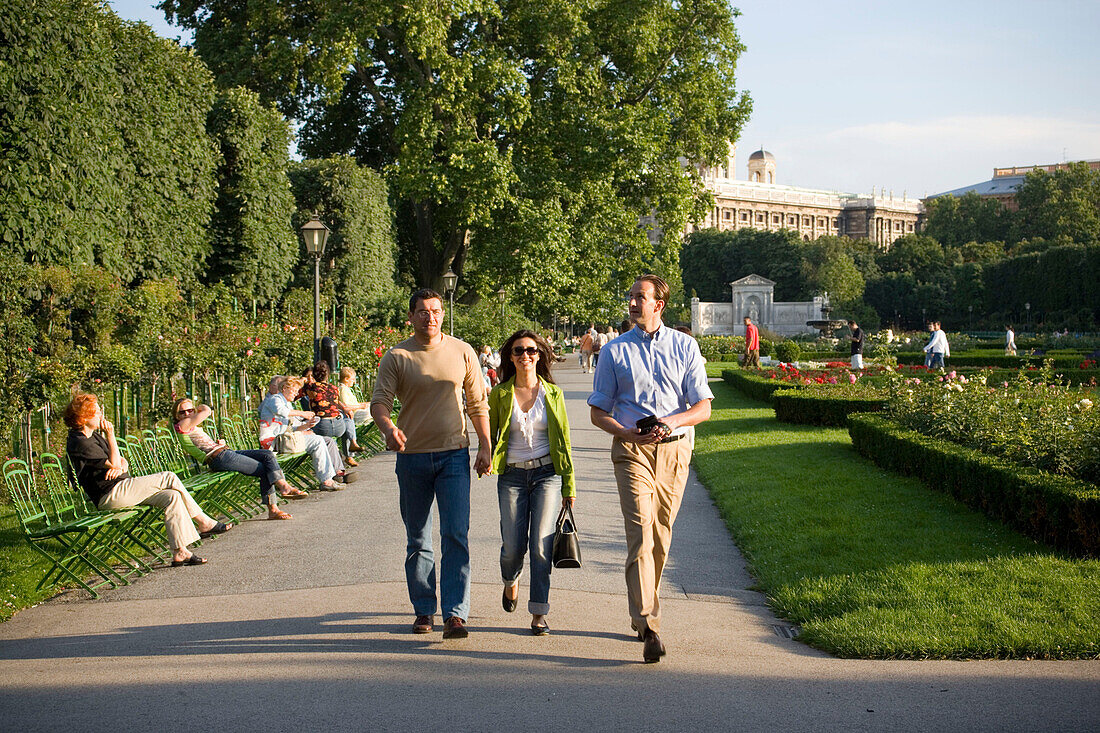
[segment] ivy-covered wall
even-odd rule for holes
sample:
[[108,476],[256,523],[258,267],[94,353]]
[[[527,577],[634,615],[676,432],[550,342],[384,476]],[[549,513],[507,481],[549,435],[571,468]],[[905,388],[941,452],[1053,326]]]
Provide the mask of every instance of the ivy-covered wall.
[[191,52],[154,35],[148,27],[124,21],[92,0],[9,0],[0,18],[0,241],[25,261],[64,265],[98,263],[127,283],[155,277],[174,276],[193,282],[206,256],[217,152],[205,131],[206,116],[215,95],[211,74]]

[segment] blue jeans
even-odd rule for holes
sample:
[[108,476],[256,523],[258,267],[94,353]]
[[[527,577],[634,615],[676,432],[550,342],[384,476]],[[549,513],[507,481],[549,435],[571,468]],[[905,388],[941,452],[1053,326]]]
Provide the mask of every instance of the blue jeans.
[[343,457],[349,455],[349,447],[356,443],[356,434],[353,420],[342,414],[338,417],[324,417],[311,429],[318,435],[333,437],[341,447]]
[[552,550],[557,517],[561,507],[561,479],[552,464],[528,470],[509,466],[498,479],[498,499],[501,517],[501,531],[502,543],[500,561],[503,582],[509,586],[517,582],[521,574],[525,553],[530,552],[531,577],[528,609],[531,614],[544,615],[549,612],[550,577],[552,569]]
[[944,352],[932,352],[929,364],[928,365],[930,369],[945,368],[944,356]]
[[444,619],[456,616],[467,621],[470,604],[470,565],[468,540],[470,509],[470,460],[468,447],[454,450],[429,453],[396,454],[396,470],[399,486],[401,516],[406,528],[407,542],[405,570],[410,599],[416,616],[434,615],[437,607],[436,590],[436,566],[432,544],[432,502],[438,502],[440,519],[441,557],[440,603]]
[[284,475],[277,462],[276,455],[268,450],[255,449],[241,451],[225,450],[214,457],[209,463],[211,470],[218,472],[236,472],[245,475],[259,477],[261,498],[264,504],[272,505],[276,503],[273,495],[275,482],[283,479]]

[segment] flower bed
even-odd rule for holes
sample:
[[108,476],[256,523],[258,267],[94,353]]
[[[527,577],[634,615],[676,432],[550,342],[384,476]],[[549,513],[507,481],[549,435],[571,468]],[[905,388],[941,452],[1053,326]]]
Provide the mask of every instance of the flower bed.
[[1035,538],[1079,555],[1100,556],[1100,487],[1069,477],[1049,474],[948,440],[928,436],[902,426],[883,415],[857,414],[849,417],[849,431],[856,450],[883,468],[918,477],[933,488],[942,490]]
[[923,381],[918,376],[896,381],[892,386],[888,413],[899,425],[931,437],[941,438],[1003,458],[1013,463],[1100,484],[1100,410],[1093,409],[1092,391],[1052,384],[1053,374],[1047,369],[1034,381],[1021,372],[1012,379],[993,382],[983,373],[973,377],[951,372]]

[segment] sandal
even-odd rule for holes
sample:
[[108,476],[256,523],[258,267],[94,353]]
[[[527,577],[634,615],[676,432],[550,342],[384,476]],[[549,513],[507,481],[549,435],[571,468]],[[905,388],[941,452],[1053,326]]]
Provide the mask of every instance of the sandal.
[[288,520],[292,519],[292,515],[284,511],[277,508],[270,508],[269,513],[268,520]]
[[279,497],[292,500],[306,499],[309,495],[308,493],[297,488],[293,488],[285,493],[279,493]]
[[344,459],[345,465],[352,467],[356,467],[360,464],[350,456]]
[[205,539],[215,535],[224,533],[228,531],[233,527],[231,526],[219,521],[215,525],[214,527],[208,530],[200,532],[200,537]]
[[171,563],[171,567],[193,566],[205,564],[208,560],[193,554],[184,560],[173,560]]

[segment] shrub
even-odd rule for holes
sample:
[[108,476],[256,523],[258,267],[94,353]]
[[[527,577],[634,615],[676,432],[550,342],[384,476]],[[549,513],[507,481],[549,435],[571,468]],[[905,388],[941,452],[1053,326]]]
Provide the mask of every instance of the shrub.
[[929,436],[947,439],[1020,464],[1100,484],[1100,410],[1095,409],[1089,391],[1050,384],[1054,375],[1046,369],[1037,381],[1032,381],[1023,373],[994,387],[983,373],[971,379],[953,373],[908,379],[893,386],[889,409],[893,419],[903,426]]
[[801,348],[798,343],[789,339],[775,345],[775,358],[782,362],[789,363],[797,361],[801,355]]
[[844,388],[831,387],[825,388],[817,387],[793,388],[789,387],[772,392],[771,399],[777,420],[788,423],[845,427],[848,422],[848,416],[853,413],[882,411],[886,403],[885,397],[881,396],[855,394]]
[[903,474],[916,476],[933,488],[944,491],[970,506],[1006,523],[1035,538],[1079,555],[1100,556],[1100,488],[1069,477],[1053,475],[941,439],[929,437],[903,427],[882,415],[854,414],[849,417],[849,431],[856,451],[881,466]]
[[773,393],[780,389],[797,389],[799,385],[781,381],[773,380],[739,369],[727,369],[722,372],[722,379],[750,398],[770,403]]

